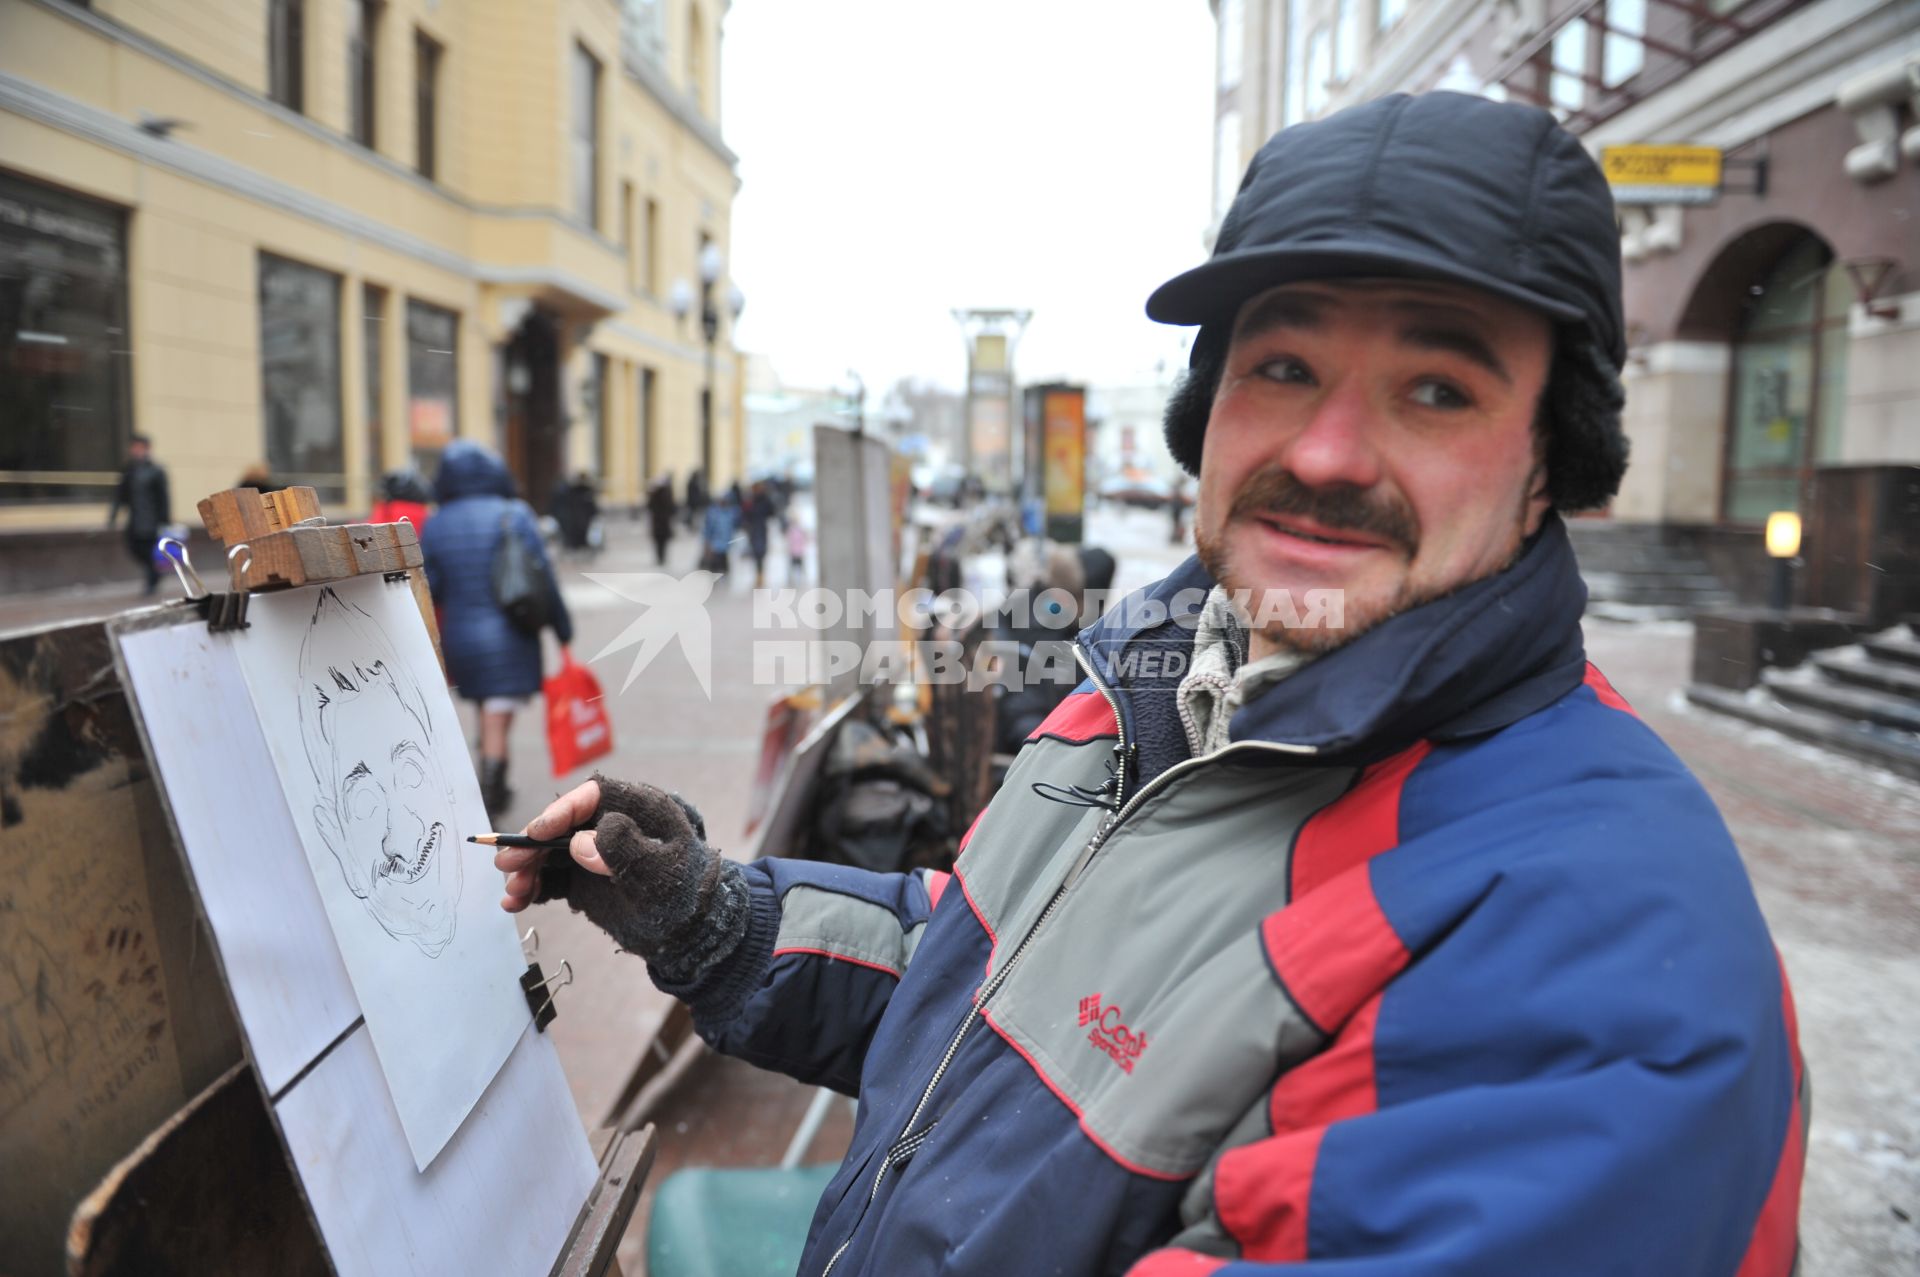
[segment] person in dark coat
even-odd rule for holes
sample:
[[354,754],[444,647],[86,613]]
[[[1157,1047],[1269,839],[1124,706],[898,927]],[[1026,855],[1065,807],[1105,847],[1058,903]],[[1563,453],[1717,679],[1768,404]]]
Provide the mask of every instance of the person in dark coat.
[[563,548],[576,551],[588,548],[592,526],[599,513],[597,497],[591,476],[582,471],[571,480],[557,483],[551,501],[551,513],[559,527]]
[[701,524],[710,501],[710,497],[704,471],[696,469],[690,473],[687,484],[684,510],[687,528],[691,529]]
[[421,544],[430,591],[440,611],[442,649],[450,680],[460,696],[475,703],[481,718],[481,785],[488,812],[497,817],[510,803],[507,742],[513,714],[542,688],[542,658],[539,637],[516,628],[495,600],[492,565],[504,534],[517,536],[546,572],[548,621],[563,646],[571,641],[573,629],[531,509],[514,495],[514,484],[504,464],[487,447],[458,439],[443,451],[434,489],[440,508],[422,533]]
[[672,537],[676,505],[673,494],[671,476],[663,474],[654,480],[649,489],[646,505],[657,563],[664,568],[667,558],[667,549]]
[[152,594],[157,589],[160,578],[154,551],[161,529],[170,522],[170,497],[168,479],[164,468],[151,459],[151,443],[145,436],[133,435],[128,446],[128,459],[123,469],[109,510],[108,528],[114,527],[123,508],[127,511],[126,544],[131,557],[145,569],[145,593]]
[[755,571],[755,588],[764,586],[764,565],[769,548],[770,524],[777,512],[775,502],[764,481],[754,483],[744,499],[741,511],[741,517]]

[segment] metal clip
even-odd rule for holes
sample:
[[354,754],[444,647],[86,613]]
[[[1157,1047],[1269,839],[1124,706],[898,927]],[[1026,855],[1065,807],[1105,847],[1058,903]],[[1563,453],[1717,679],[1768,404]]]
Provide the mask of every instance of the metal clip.
[[187,599],[198,600],[206,596],[209,592],[191,563],[185,545],[176,538],[162,538],[156,543],[155,552],[166,556],[176,576],[180,580]]
[[537,1031],[543,1032],[556,1016],[554,993],[558,987],[564,987],[572,982],[573,978],[570,962],[563,958],[561,975],[546,978],[537,962],[529,964],[519,981],[525,995]]

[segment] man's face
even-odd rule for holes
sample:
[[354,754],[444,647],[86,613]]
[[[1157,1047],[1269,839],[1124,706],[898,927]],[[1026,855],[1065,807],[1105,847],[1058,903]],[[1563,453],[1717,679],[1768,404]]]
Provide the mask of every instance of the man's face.
[[453,936],[463,873],[458,850],[453,844],[452,799],[420,725],[401,700],[389,675],[370,679],[361,694],[331,704],[334,771],[331,779],[338,806],[329,809],[325,792],[315,811],[323,836],[353,890],[388,934],[413,941],[428,957],[437,957]]
[[1236,320],[1204,442],[1195,536],[1202,560],[1227,590],[1249,590],[1256,615],[1263,591],[1285,589],[1306,615],[1304,590],[1344,591],[1342,628],[1269,629],[1253,636],[1257,655],[1283,646],[1310,652],[1330,650],[1400,612],[1502,570],[1538,527],[1550,503],[1532,422],[1552,357],[1549,321],[1519,306],[1462,286],[1394,281],[1341,281],[1283,285],[1245,303]]
[[146,442],[135,440],[128,445],[128,455],[131,460],[136,462],[146,460],[149,454],[149,447]]

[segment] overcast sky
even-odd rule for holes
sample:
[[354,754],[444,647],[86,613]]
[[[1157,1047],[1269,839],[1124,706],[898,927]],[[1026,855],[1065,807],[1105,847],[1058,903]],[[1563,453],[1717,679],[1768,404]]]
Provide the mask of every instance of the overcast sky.
[[733,208],[731,273],[748,300],[736,337],[742,348],[767,355],[788,385],[827,387],[855,368],[876,398],[901,375],[923,376],[959,389],[966,358],[953,307],[1028,308],[1035,314],[1015,358],[1018,379],[1121,383],[1151,378],[1157,359],[1180,366],[1185,332],[1148,322],[1142,306],[1153,286],[1202,259],[1210,184],[1214,23],[1205,0],[734,0],[723,32],[723,132],[738,157],[742,187]]

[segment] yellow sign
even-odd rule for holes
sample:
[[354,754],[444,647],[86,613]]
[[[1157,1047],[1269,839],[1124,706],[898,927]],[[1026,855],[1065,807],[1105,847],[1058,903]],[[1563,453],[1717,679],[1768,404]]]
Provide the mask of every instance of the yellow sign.
[[1634,144],[1602,147],[1601,164],[1617,203],[1665,203],[1686,204],[1709,203],[1717,198],[1722,180],[1723,152],[1718,148],[1704,146]]
[[1085,502],[1085,406],[1084,391],[1063,389],[1046,393],[1044,406],[1045,486],[1045,510],[1049,517],[1081,518]]

